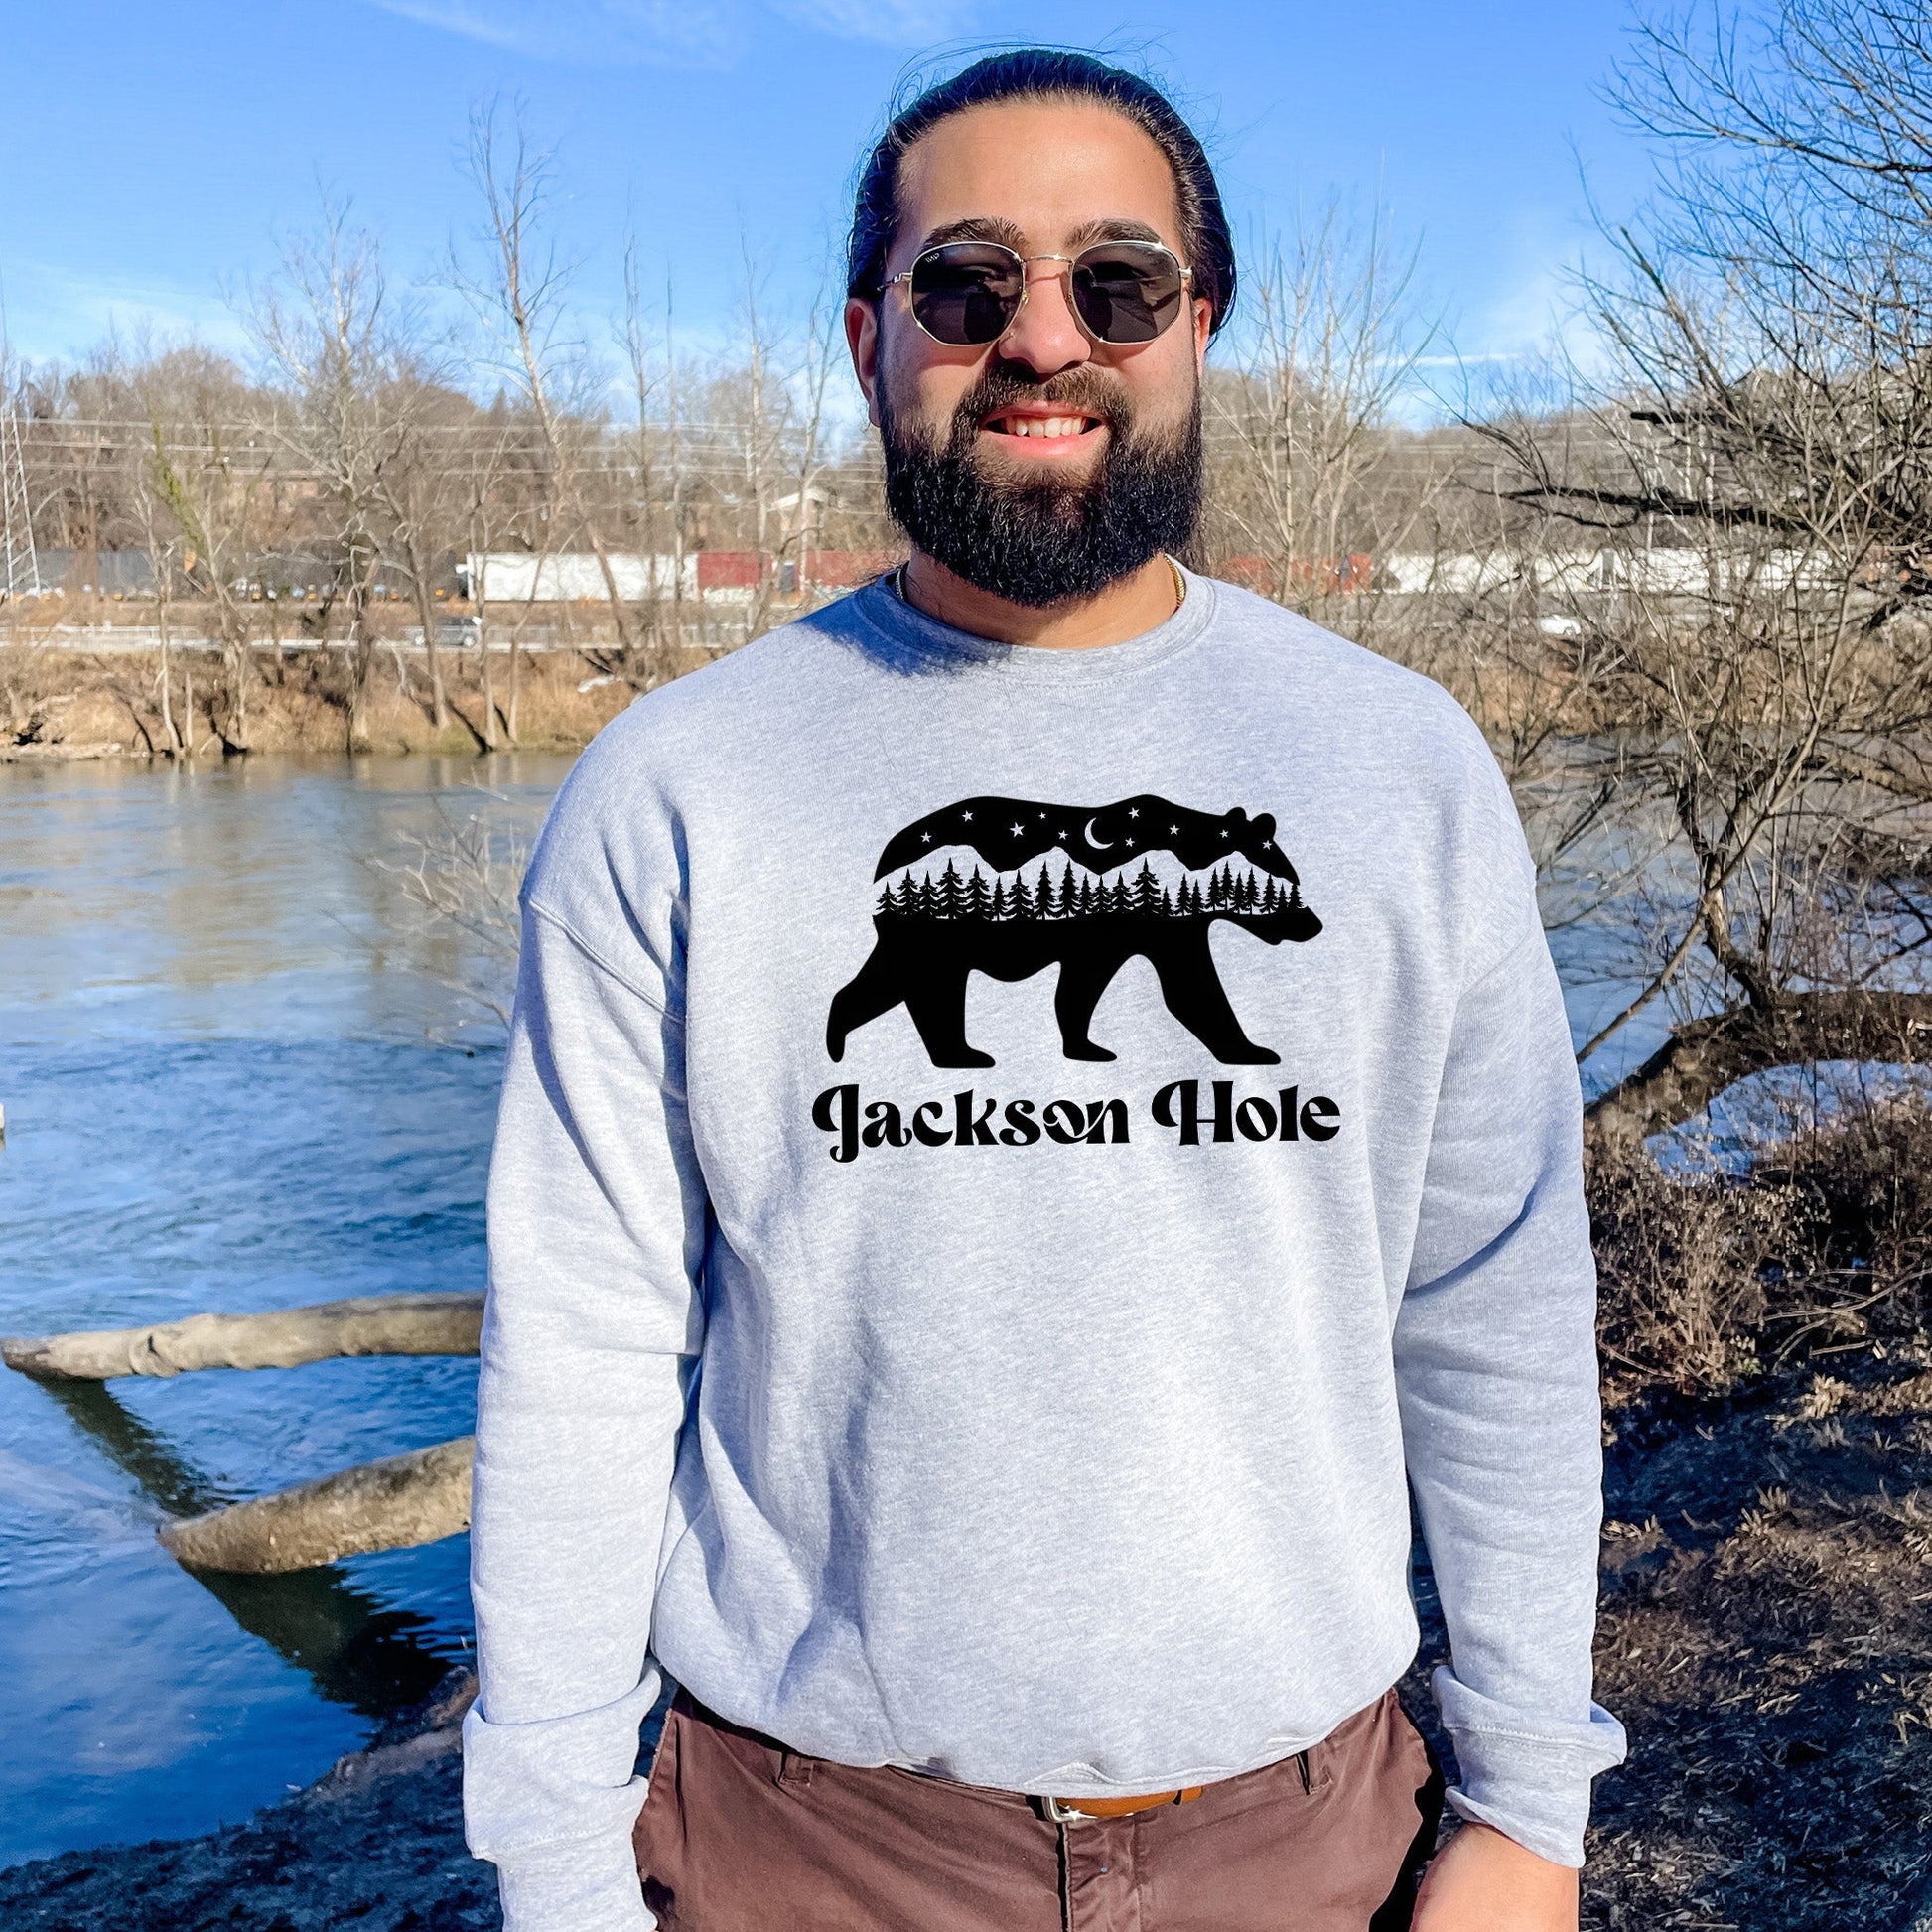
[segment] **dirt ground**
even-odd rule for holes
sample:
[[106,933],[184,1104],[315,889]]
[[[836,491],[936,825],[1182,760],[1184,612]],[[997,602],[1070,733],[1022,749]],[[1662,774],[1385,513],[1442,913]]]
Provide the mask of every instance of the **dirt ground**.
[[1727,1402],[1624,1424],[1607,1459],[1604,1594],[1597,1652],[1598,1698],[1622,1719],[1632,1738],[1629,1760],[1598,1783],[1585,1925],[1597,1928],[1788,1928],[1790,1932],[1902,1932],[1928,1901],[1916,1895],[1932,1871],[1932,1349],[1921,1342],[1873,1346],[1770,1380]]

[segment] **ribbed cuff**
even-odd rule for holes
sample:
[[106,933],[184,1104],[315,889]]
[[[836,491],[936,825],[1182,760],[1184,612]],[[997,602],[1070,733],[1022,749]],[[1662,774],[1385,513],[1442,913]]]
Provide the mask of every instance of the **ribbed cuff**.
[[1461,1770],[1461,1785],[1448,1794],[1448,1802],[1459,1815],[1491,1826],[1539,1856],[1572,1868],[1584,1865],[1584,1832],[1589,1818],[1591,1778],[1623,1759],[1627,1745],[1621,1725],[1601,1707],[1589,1703],[1587,1722],[1539,1724],[1467,1688],[1446,1667],[1438,1667],[1431,1682]]
[[497,1860],[504,1932],[650,1932],[657,1922],[644,1905],[630,1839],[626,1836],[547,1843]]

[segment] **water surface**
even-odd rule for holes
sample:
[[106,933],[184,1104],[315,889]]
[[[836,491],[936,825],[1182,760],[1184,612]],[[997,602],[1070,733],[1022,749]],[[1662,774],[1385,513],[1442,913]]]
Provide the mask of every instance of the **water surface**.
[[[0,766],[0,1093],[8,1123],[0,1161],[0,1332],[28,1333],[168,1319],[207,1309],[255,1311],[355,1294],[482,1287],[482,1192],[500,1055],[478,1008],[450,989],[488,970],[470,945],[422,916],[367,860],[408,858],[403,839],[473,815],[533,818],[568,768],[567,757],[469,761],[266,759],[182,772],[136,765]],[[474,1361],[369,1360],[60,1388],[0,1374],[0,1678],[9,1702],[0,1760],[0,1864],[72,1847],[205,1831],[312,1779],[468,1653],[467,1539],[366,1557],[289,1578],[225,1579],[184,1573],[153,1539],[160,1516],[238,1498],[467,1432],[473,1426]]]

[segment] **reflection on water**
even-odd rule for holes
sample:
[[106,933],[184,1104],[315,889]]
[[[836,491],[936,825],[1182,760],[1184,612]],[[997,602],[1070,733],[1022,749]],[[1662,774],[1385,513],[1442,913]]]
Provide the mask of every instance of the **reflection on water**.
[[[418,1639],[433,1627],[428,1619],[414,1612],[384,1609],[375,1597],[350,1584],[333,1567],[279,1575],[245,1576],[196,1570],[185,1571],[226,1608],[241,1630],[266,1642],[277,1654],[308,1675],[322,1697],[375,1720],[426,1697],[448,1670],[448,1658]],[[50,1383],[47,1391],[140,1487],[144,1495],[165,1515],[197,1514],[227,1501],[220,1489],[190,1464],[160,1434],[123,1406],[105,1384]]]
[[[404,855],[397,841],[478,809],[533,820],[569,765],[557,757],[469,761],[260,759],[192,772],[119,765],[0,766],[0,1092],[10,1131],[0,1154],[0,1331],[26,1333],[171,1319],[205,1309],[261,1310],[357,1294],[481,1286],[483,1184],[497,1074],[496,1051],[448,991],[477,966],[460,935],[425,923],[367,860]],[[474,1423],[474,1361],[374,1359],[68,1388],[0,1373],[0,1675],[10,1706],[0,1766],[0,1864],[69,1847],[194,1833],[242,1816],[360,1744],[383,1715],[418,1700],[468,1649],[467,1539],[351,1559],[321,1572],[246,1580],[184,1572],[153,1539],[161,1514],[201,1509],[465,1433]]]

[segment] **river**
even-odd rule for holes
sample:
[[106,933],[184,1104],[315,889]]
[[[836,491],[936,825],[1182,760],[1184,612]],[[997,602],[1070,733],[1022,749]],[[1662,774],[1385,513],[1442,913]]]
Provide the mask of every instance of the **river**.
[[[123,763],[0,765],[0,1333],[126,1325],[210,1310],[253,1311],[358,1294],[483,1286],[483,1183],[501,1052],[453,984],[483,969],[371,865],[475,811],[531,823],[570,766],[567,756],[512,756],[483,760],[260,758],[191,770]],[[9,1699],[0,1771],[0,1865],[71,1848],[204,1832],[313,1779],[470,1651],[465,1537],[285,1578],[217,1580],[185,1573],[154,1540],[163,1513],[210,1506],[468,1432],[472,1425],[475,1362],[398,1359],[60,1388],[0,1373],[0,1678]],[[1572,972],[1574,1025],[1589,1028],[1616,991]],[[1655,1032],[1634,1029],[1624,1052],[1647,1050]]]
[[[0,766],[0,1332],[29,1333],[171,1318],[205,1309],[259,1310],[356,1294],[482,1287],[483,1182],[500,1055],[470,1003],[446,987],[467,962],[370,864],[476,809],[533,818],[570,766],[566,756],[483,760],[260,759],[185,771],[118,763]],[[469,1431],[475,1362],[394,1359],[59,1389],[0,1373],[0,1676],[9,1702],[0,1761],[0,1865],[74,1846],[203,1832],[313,1778],[468,1653],[467,1539],[361,1558],[296,1577],[203,1582],[180,1569],[153,1539],[162,1512],[212,1505]]]

